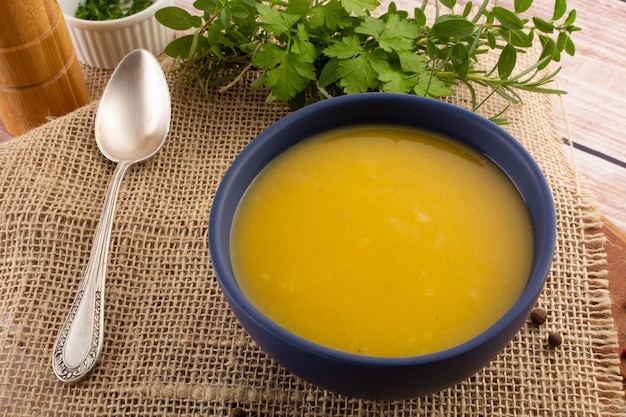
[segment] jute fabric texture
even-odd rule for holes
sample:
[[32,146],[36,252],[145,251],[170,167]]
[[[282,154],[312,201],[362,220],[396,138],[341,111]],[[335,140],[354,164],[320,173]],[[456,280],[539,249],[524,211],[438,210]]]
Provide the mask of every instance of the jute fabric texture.
[[[85,268],[106,190],[115,166],[97,151],[93,128],[98,101],[111,72],[83,68],[94,102],[0,147],[0,414],[4,416],[225,416],[244,413],[256,416],[626,416],[607,282],[602,267],[604,254],[593,205],[564,156],[553,125],[551,97],[525,94],[523,106],[514,106],[507,114],[512,123],[506,127],[532,154],[544,172],[554,194],[558,219],[558,239],[553,266],[538,304],[549,312],[544,326],[525,325],[506,349],[479,373],[456,386],[431,396],[396,402],[375,402],[345,397],[321,390],[289,373],[261,351],[240,326],[225,301],[213,273],[207,247],[207,221],[216,188],[228,166],[250,140],[289,111],[281,104],[265,104],[265,92],[241,85],[208,101],[191,88],[185,90],[186,100],[178,99],[174,87],[171,131],[166,144],[157,156],[129,170],[121,187],[112,235],[105,299],[105,342],[100,364],[84,381],[72,385],[57,381],[51,370],[51,351]],[[548,333],[557,332],[563,336],[563,345],[552,349],[547,344]],[[461,105],[467,101],[462,92],[452,102]],[[487,105],[485,113],[497,111]]]

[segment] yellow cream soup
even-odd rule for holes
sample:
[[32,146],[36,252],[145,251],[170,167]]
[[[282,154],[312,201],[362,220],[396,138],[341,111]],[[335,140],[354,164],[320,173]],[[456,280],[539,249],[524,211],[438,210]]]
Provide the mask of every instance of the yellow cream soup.
[[231,239],[232,262],[236,278],[243,292],[260,311],[284,328],[313,342],[343,351],[372,356],[399,357],[427,354],[455,346],[483,332],[512,306],[527,282],[532,260],[532,229],[525,204],[509,179],[485,156],[457,142],[423,132],[375,126],[354,130],[336,131],[308,139],[290,148],[269,164],[252,183],[240,203],[234,220]]

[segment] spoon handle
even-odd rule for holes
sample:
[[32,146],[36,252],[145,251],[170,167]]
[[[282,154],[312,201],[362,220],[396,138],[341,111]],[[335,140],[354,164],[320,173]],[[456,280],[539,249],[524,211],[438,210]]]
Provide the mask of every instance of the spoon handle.
[[95,235],[92,249],[84,276],[66,319],[56,340],[52,356],[52,366],[55,374],[61,381],[68,382],[78,381],[90,372],[97,362],[103,346],[104,310],[104,290],[110,237],[118,192],[125,172],[132,163],[123,161],[117,165],[109,185],[99,223]]

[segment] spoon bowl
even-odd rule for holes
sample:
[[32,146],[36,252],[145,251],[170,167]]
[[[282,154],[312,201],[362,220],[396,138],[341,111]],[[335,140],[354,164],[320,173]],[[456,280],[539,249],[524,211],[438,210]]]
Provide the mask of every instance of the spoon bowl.
[[168,85],[158,61],[146,50],[139,49],[131,52],[123,59],[113,73],[100,102],[95,121],[95,134],[98,147],[106,157],[117,164],[106,195],[103,209],[94,239],[94,243],[84,276],[65,322],[57,338],[52,355],[52,367],[57,377],[64,382],[73,382],[84,378],[95,366],[102,350],[104,330],[104,287],[106,274],[109,243],[117,196],[124,174],[131,165],[145,160],[157,153],[164,143],[169,130],[171,114],[171,105]]
[[109,159],[115,162],[128,161],[140,162],[149,158],[159,151],[168,132],[171,107],[168,100],[163,100],[164,95],[169,95],[162,70],[148,51],[141,50],[132,52],[119,64],[103,94],[95,121],[95,135],[97,144],[101,152]]

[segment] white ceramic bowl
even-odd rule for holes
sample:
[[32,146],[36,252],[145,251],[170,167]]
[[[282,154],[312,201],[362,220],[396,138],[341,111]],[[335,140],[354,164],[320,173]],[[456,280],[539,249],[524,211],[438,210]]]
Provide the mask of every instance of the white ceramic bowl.
[[174,32],[157,22],[154,15],[157,10],[172,5],[173,0],[157,0],[149,7],[135,14],[119,19],[104,21],[93,21],[76,18],[75,12],[81,0],[57,0],[64,14],[69,31],[79,61],[90,66],[106,69],[114,69],[123,57],[133,50],[140,48],[146,49],[156,56],[160,55],[166,46],[173,38]]

